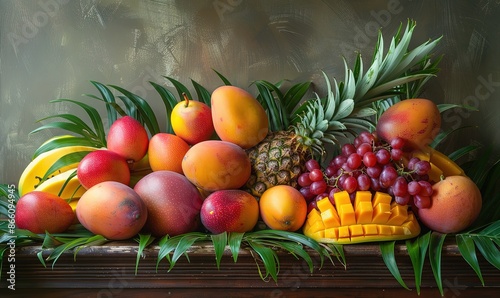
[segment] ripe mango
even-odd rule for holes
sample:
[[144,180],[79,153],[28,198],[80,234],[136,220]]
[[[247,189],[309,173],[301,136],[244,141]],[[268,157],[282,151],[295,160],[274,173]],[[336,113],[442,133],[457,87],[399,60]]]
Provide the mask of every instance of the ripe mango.
[[388,108],[381,116],[378,121],[376,128],[376,132],[377,136],[388,142],[397,137],[404,138],[406,146],[413,149],[422,148],[430,144],[439,132],[441,125],[441,118],[439,110],[436,104],[429,99],[415,98],[413,99],[406,99],[399,102]]
[[260,103],[248,92],[238,87],[232,86],[221,86],[214,90],[211,96],[212,119],[215,131],[221,140],[230,142],[236,144],[245,149],[251,148],[263,140],[269,132],[269,124],[266,112]]
[[40,234],[45,232],[54,233],[61,233],[67,230],[74,221],[75,215],[69,204],[63,199],[51,193],[39,191],[32,191],[22,196],[18,201],[16,206],[15,221],[18,228],[22,229],[26,229],[34,233]]
[[209,192],[226,189],[236,189],[242,187],[250,177],[251,167],[250,159],[244,150],[237,145],[230,142],[217,140],[208,140],[197,143],[190,148],[185,155],[182,161],[182,169],[184,174],[191,182],[204,191]]

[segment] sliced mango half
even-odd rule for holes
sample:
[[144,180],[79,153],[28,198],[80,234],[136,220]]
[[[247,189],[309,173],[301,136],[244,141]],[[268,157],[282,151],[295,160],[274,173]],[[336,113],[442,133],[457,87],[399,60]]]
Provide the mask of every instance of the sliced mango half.
[[368,191],[357,191],[355,199],[352,204],[349,195],[345,190],[334,194],[335,207],[330,201],[328,197],[323,198],[317,202],[317,208],[312,210],[307,216],[306,222],[303,228],[304,235],[323,243],[349,244],[378,241],[399,240],[412,238],[417,236],[420,232],[420,226],[413,212],[406,206],[400,205],[393,201],[389,194],[381,192],[375,192],[372,197],[372,192]]

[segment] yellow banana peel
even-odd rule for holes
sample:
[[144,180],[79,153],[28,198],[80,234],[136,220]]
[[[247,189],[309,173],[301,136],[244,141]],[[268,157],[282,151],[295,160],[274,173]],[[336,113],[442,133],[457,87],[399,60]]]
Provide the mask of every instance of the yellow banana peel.
[[75,213],[76,211],[76,207],[80,198],[73,198],[69,203],[70,206]]
[[429,180],[435,183],[440,181],[442,176],[446,177],[450,176],[459,175],[465,176],[465,173],[462,168],[447,156],[443,153],[429,146],[428,146],[420,150],[416,150],[411,153],[410,157],[416,157],[422,160],[428,161],[431,165],[431,169],[428,174],[429,176]]
[[431,162],[442,171],[445,177],[458,175],[465,176],[465,173],[461,167],[452,160],[446,155],[438,150],[432,149],[431,154]]
[[[70,146],[66,147],[61,147],[42,153],[30,162],[21,175],[18,186],[20,196],[32,191],[40,184],[42,178],[54,163],[62,157],[68,154],[76,152],[91,151],[99,150],[99,148],[87,146]],[[78,162],[68,165],[49,175],[49,177],[54,176],[69,170],[77,168]]]
[[[79,198],[84,194],[86,190],[80,183],[76,175],[68,179],[77,169],[71,169],[66,171],[48,179],[41,183],[35,190],[40,191],[47,192],[52,194],[57,195],[66,200],[74,198]],[[64,185],[64,189],[62,189]]]

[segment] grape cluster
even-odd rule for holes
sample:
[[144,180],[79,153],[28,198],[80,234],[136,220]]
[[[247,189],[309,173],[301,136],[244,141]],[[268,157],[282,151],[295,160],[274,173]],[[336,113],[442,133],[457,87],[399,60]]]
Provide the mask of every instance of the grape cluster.
[[351,200],[355,199],[355,191],[382,191],[391,194],[397,203],[403,205],[412,205],[418,208],[427,208],[431,206],[432,185],[429,181],[428,173],[431,168],[430,162],[414,157],[410,158],[406,163],[403,163],[405,140],[396,137],[389,143],[379,140],[372,134],[367,131],[363,131],[352,142],[341,145],[341,152],[330,161],[324,170],[316,159],[309,159],[305,164],[306,170],[298,178],[298,183],[300,187],[300,191],[313,208],[316,201],[327,196],[334,204],[333,197],[334,193],[345,190],[351,195]]

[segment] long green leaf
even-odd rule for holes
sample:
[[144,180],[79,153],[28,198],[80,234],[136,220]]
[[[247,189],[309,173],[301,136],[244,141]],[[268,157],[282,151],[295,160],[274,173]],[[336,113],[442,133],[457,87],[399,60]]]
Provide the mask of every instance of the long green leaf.
[[178,237],[174,237],[172,238],[168,236],[170,235],[167,235],[160,239],[160,240],[158,244],[160,249],[159,248],[156,265],[156,271],[158,268],[159,264],[161,260],[166,259],[170,263],[171,259],[170,257],[170,253],[175,250],[180,238]]
[[173,129],[171,125],[170,116],[173,109],[179,101],[173,94],[172,92],[171,92],[166,88],[160,85],[153,82],[149,82],[155,89],[160,96],[164,104],[166,111],[166,132],[169,133],[173,133]]
[[184,93],[191,99],[192,97],[188,88],[183,84],[177,80],[171,77],[163,76],[165,78],[171,82],[177,91],[178,93],[179,98],[183,99],[183,93]]
[[66,131],[81,135],[84,137],[88,138],[92,138],[89,134],[84,131],[82,131],[81,126],[79,126],[73,123],[65,122],[51,122],[46,124],[31,131],[30,134],[33,134],[43,130],[50,129],[57,129],[66,130]]
[[233,233],[229,233],[228,239],[228,243],[233,257],[234,262],[236,262],[238,257],[242,241],[243,237],[245,234],[244,233],[240,233],[232,232]]
[[193,80],[191,80],[192,83],[195,90],[197,94],[198,98],[199,101],[204,103],[210,107],[211,107],[211,93],[204,87],[195,81]]
[[257,81],[254,82],[257,87],[259,91],[259,98],[261,103],[265,108],[268,112],[268,116],[270,123],[270,131],[278,131],[285,130],[288,126],[288,120],[287,115],[284,115],[283,110],[280,106],[280,102],[275,100],[272,92],[277,90],[277,87],[270,83],[265,81]]
[[337,260],[343,265],[344,269],[347,269],[347,264],[345,254],[343,247],[343,245],[329,243],[329,244],[326,245],[330,251],[330,254],[336,256]]
[[49,178],[50,175],[55,172],[66,166],[73,164],[79,163],[83,157],[84,157],[89,153],[93,151],[79,151],[77,152],[73,152],[65,155],[61,157],[55,162],[51,165],[42,178],[40,182],[40,183],[44,181]]
[[478,249],[487,261],[499,270],[500,270],[500,251],[493,240],[493,239],[488,238],[484,237],[474,237],[474,242],[476,245]]
[[136,276],[137,274],[138,268],[140,259],[145,248],[151,244],[154,240],[155,238],[150,235],[152,234],[139,234],[139,239],[137,239],[139,245],[136,258],[135,273]]
[[169,270],[171,270],[174,266],[177,261],[180,257],[180,256],[185,255],[187,256],[187,252],[190,247],[196,242],[202,240],[208,240],[209,236],[207,234],[201,233],[189,233],[187,234],[181,235],[181,236],[173,253],[173,255],[171,259],[170,266]]
[[56,247],[50,254],[46,259],[46,261],[52,261],[52,269],[59,258],[60,258],[63,253],[67,252],[72,249],[95,241],[98,240],[104,241],[104,237],[100,235],[93,235],[95,236],[87,237],[77,238],[69,242],[62,245]]
[[466,235],[462,235],[458,234],[460,235],[456,235],[456,239],[458,248],[462,256],[465,260],[471,267],[473,269],[480,280],[482,285],[484,286],[484,280],[482,276],[481,271],[478,260],[476,255],[476,251],[474,242],[473,238]]
[[92,84],[97,88],[100,93],[102,97],[102,100],[110,104],[111,105],[106,105],[107,114],[108,118],[108,128],[111,126],[114,121],[116,121],[117,117],[117,113],[116,109],[112,108],[115,103],[115,99],[113,94],[109,88],[108,88],[103,84],[95,81],[91,81]]
[[69,122],[74,124],[78,127],[83,131],[86,131],[90,133],[93,132],[91,128],[82,120],[78,117],[72,114],[59,114],[55,115],[52,115],[41,119],[36,122],[39,122],[50,119],[57,118],[62,118],[69,121]]
[[384,242],[381,242],[379,246],[380,246],[380,249],[383,260],[389,270],[394,277],[399,283],[400,285],[409,290],[408,286],[407,286],[402,278],[398,268],[397,263],[395,257],[395,241],[388,241]]
[[226,78],[219,72],[213,69],[213,70],[223,82],[225,85],[230,86],[232,85],[227,78]]
[[216,263],[218,270],[220,267],[220,263],[226,246],[228,241],[228,237],[227,232],[225,232],[215,235],[211,235],[211,239],[213,244],[215,253]]
[[285,108],[286,112],[290,115],[292,114],[294,109],[298,106],[299,102],[303,99],[305,95],[308,91],[310,87],[311,83],[309,80],[308,82],[304,82],[293,85],[290,89],[288,89],[284,95],[283,100],[283,105]]
[[83,109],[84,109],[92,123],[93,123],[94,129],[94,134],[97,135],[98,139],[103,146],[106,146],[106,138],[104,126],[102,119],[98,111],[93,107],[89,105],[79,101],[68,99],[56,99],[58,100],[53,100],[50,102],[69,102],[77,105]]
[[420,290],[422,274],[426,256],[430,240],[430,232],[419,236],[414,241],[408,240],[406,242],[407,249],[411,260],[414,272],[416,289],[418,294],[420,294]]
[[100,147],[96,143],[86,138],[80,137],[70,136],[68,137],[64,137],[51,140],[48,141],[35,150],[35,152],[31,158],[34,159],[41,154],[52,150],[58,148],[73,146],[81,146]]
[[144,122],[151,135],[154,135],[160,132],[160,130],[157,118],[153,110],[146,100],[137,95],[130,92],[118,86],[112,85],[109,86],[117,90],[133,102],[137,109],[141,118]]
[[431,266],[432,271],[434,276],[439,290],[442,296],[444,295],[442,281],[441,272],[441,268],[442,250],[445,238],[446,238],[447,234],[441,234],[433,231],[430,237],[429,250],[429,258]]
[[256,262],[261,279],[266,280],[269,274],[273,280],[277,283],[277,277],[279,270],[279,262],[277,254],[274,250],[259,243],[256,241],[252,240],[247,242],[251,247],[259,256],[264,266],[265,274],[263,274],[257,259],[256,258]]

